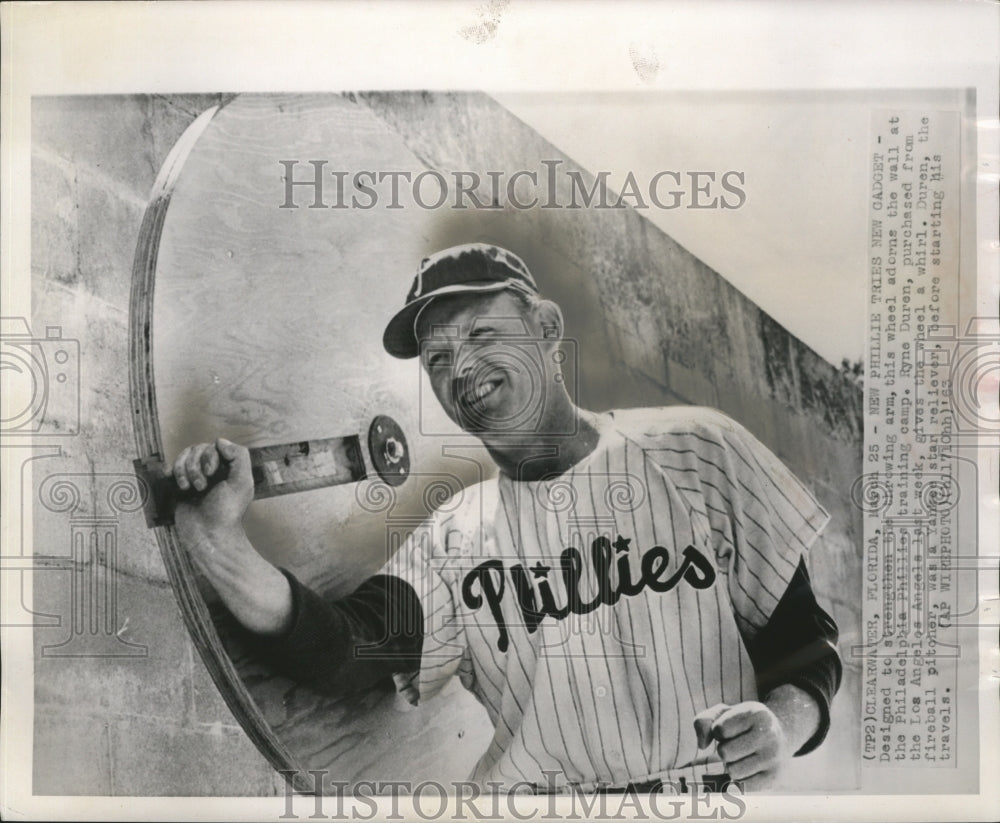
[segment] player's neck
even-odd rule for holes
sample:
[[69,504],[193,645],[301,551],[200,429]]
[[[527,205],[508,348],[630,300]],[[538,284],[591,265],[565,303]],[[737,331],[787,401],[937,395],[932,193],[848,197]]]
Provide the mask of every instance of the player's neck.
[[484,444],[501,471],[512,479],[522,481],[535,481],[563,474],[591,454],[596,447],[600,438],[597,415],[567,402],[567,407],[545,416],[536,430],[521,436],[484,440]]

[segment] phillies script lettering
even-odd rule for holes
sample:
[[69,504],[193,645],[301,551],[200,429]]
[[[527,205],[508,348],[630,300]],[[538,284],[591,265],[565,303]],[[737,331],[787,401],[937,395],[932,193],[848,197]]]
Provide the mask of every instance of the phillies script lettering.
[[[628,550],[632,540],[619,535],[613,543],[605,536],[592,542],[590,555],[598,586],[597,595],[586,602],[580,592],[580,584],[583,573],[583,560],[580,550],[570,546],[561,553],[559,563],[567,595],[567,603],[558,606],[548,578],[551,568],[539,562],[527,570],[519,563],[508,569],[510,583],[528,633],[534,633],[545,616],[561,621],[571,614],[587,614],[602,605],[614,605],[623,596],[636,596],[647,588],[658,593],[670,591],[683,581],[696,589],[706,589],[715,582],[716,573],[711,563],[698,549],[690,545],[683,550],[681,562],[675,571],[669,573],[670,554],[664,546],[654,546],[641,555],[639,578],[633,581]],[[464,578],[461,597],[469,608],[479,609],[485,600],[499,630],[498,651],[507,652],[509,637],[501,603],[508,590],[508,580],[502,560],[491,559],[478,565]],[[617,568],[617,581],[613,583],[611,577],[612,564]],[[529,569],[535,581],[534,586],[528,576]]]

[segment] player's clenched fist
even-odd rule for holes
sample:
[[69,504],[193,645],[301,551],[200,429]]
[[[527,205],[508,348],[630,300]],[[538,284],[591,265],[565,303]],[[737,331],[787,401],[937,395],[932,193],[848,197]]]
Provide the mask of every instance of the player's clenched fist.
[[746,791],[760,790],[772,785],[782,765],[793,753],[784,728],[775,713],[761,702],[750,701],[734,705],[718,704],[698,714],[694,721],[699,748],[705,748],[716,740],[718,754],[725,764],[727,773],[732,780],[741,782]]

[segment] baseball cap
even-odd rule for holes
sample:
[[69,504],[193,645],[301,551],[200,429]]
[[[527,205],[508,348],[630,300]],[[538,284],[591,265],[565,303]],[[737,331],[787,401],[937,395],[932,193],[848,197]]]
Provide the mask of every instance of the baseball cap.
[[421,262],[402,309],[394,315],[387,325],[383,335],[383,346],[390,355],[402,359],[418,357],[419,347],[415,327],[419,314],[430,301],[439,296],[470,292],[490,292],[511,289],[538,295],[538,288],[528,268],[517,255],[499,246],[482,243],[472,243],[451,247],[424,258]]

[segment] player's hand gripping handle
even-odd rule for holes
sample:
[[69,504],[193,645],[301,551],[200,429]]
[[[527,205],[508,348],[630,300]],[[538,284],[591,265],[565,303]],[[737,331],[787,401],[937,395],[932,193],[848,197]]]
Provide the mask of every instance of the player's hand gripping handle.
[[242,518],[254,495],[254,486],[249,450],[222,438],[212,443],[201,443],[184,449],[173,462],[171,471],[180,494],[175,513],[178,536],[198,568],[210,581],[234,616],[251,631],[264,634],[279,634],[289,627],[292,617],[291,589],[285,576],[253,548],[242,527]]
[[187,447],[175,459],[170,470],[177,484],[178,516],[188,520],[190,525],[199,526],[210,531],[230,529],[239,525],[246,510],[253,498],[254,486],[248,449],[220,437],[213,443],[201,443]]

